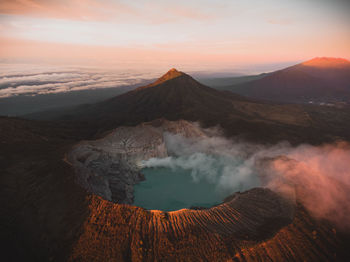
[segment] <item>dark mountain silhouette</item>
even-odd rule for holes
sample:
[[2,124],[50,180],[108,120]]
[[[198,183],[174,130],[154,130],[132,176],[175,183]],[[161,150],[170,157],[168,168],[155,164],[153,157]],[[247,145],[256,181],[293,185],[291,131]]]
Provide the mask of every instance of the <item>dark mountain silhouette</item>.
[[[140,87],[134,90],[124,94],[90,106],[84,107],[73,113],[81,119],[100,121],[111,121],[110,126],[116,126],[120,124],[133,124],[163,117],[171,119],[175,119],[182,117],[193,120],[198,120],[199,116],[205,112],[208,121],[213,120],[217,117],[218,113],[227,114],[237,113],[232,107],[232,99],[243,101],[248,100],[240,96],[228,93],[225,94],[221,92],[203,85],[198,82],[190,76],[175,69],[171,70],[154,82],[146,86]],[[100,126],[104,126],[105,123]]]
[[229,87],[235,85],[246,83],[255,80],[260,79],[265,77],[268,73],[261,73],[263,74],[253,75],[235,76],[231,77],[227,77],[207,78],[200,78],[199,81],[203,84],[219,90],[225,90]]
[[316,58],[296,65],[288,68],[271,73],[262,78],[245,83],[230,86],[225,89],[236,93],[254,98],[280,102],[303,103],[311,101],[316,102],[350,102],[350,61],[338,58]]
[[[172,69],[153,83],[96,104],[82,106],[66,113],[60,120],[73,121],[83,121],[88,123],[90,128],[98,134],[102,134],[121,125],[135,125],[161,118],[165,118],[169,120],[177,120],[182,119],[201,122],[205,126],[221,126],[229,136],[240,136],[246,139],[267,143],[288,140],[293,143],[298,143],[302,142],[317,143],[331,139],[330,133],[340,137],[347,136],[344,120],[348,115],[339,113],[337,109],[321,108],[315,111],[307,106],[275,104],[268,102],[262,102],[231,93],[227,91],[220,91],[203,85],[188,75],[175,69]],[[331,114],[334,121],[331,129],[322,123],[327,122]],[[327,134],[326,138],[318,134]]]

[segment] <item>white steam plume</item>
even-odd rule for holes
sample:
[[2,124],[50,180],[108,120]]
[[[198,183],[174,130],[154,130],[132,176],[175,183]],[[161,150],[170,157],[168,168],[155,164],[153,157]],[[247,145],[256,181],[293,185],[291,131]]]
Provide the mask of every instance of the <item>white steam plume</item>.
[[215,183],[218,189],[232,193],[258,186],[268,187],[277,192],[290,196],[290,192],[295,192],[298,201],[302,203],[314,216],[327,219],[335,223],[339,228],[350,229],[350,184],[350,145],[346,142],[340,142],[321,146],[301,145],[295,148],[286,143],[282,143],[272,146],[266,146],[231,140],[218,136],[202,138],[187,138],[177,135],[165,134],[165,139],[168,151],[171,156],[162,159],[152,158],[142,163],[146,167],[159,167],[180,168],[191,170],[191,174],[194,181],[205,179],[211,183]]

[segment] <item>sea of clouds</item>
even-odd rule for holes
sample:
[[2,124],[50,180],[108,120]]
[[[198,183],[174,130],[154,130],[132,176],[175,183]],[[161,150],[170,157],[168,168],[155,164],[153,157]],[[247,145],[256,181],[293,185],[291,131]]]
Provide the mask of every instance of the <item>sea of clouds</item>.
[[31,65],[11,64],[0,64],[0,98],[3,98],[20,95],[27,95],[46,94],[84,90],[90,89],[109,88],[132,85],[136,85],[142,83],[146,80],[158,77],[159,73],[145,70],[141,71],[137,70],[119,69],[106,69],[86,67],[67,67]]

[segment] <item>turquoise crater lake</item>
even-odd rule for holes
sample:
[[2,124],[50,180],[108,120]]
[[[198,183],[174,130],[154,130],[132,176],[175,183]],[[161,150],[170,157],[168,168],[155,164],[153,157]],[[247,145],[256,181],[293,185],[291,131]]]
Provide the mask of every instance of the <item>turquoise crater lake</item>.
[[146,180],[134,186],[134,205],[149,209],[153,209],[167,211],[171,211],[193,207],[210,207],[217,204],[220,204],[227,194],[218,190],[216,184],[210,182],[205,179],[201,179],[195,182],[191,175],[191,170],[179,168],[157,167],[153,168],[146,168],[142,169],[142,172],[145,176]]

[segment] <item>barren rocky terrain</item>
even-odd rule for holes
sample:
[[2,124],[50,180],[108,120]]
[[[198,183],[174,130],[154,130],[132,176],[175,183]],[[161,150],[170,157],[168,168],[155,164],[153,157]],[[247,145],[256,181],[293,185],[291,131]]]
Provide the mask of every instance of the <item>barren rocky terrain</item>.
[[145,179],[140,172],[140,167],[141,161],[146,160],[152,157],[166,157],[168,154],[164,139],[164,132],[169,132],[181,135],[185,137],[194,137],[207,136],[199,126],[183,120],[175,121],[174,122],[163,119],[159,119],[148,123],[144,123],[134,127],[120,127],[114,130],[107,136],[98,140],[81,142],[68,154],[67,159],[75,168],[77,175],[77,182],[89,191],[111,201],[129,204],[133,204],[133,185]]
[[[168,155],[163,138],[163,132],[178,133],[188,137],[209,135],[188,120],[198,121],[206,126],[220,125],[227,137],[242,134],[241,138],[270,142],[285,140],[296,143],[310,140],[314,144],[339,139],[346,139],[348,134],[347,120],[349,116],[348,111],[339,109],[318,110],[314,106],[310,108],[278,105],[259,103],[216,91],[198,84],[181,74],[160,84],[141,89],[88,108],[87,114],[92,114],[94,109],[98,110],[95,116],[85,118],[86,122],[70,121],[43,122],[4,117],[0,118],[1,210],[1,245],[3,257],[8,257],[8,261],[327,261],[347,261],[349,237],[330,222],[313,217],[296,197],[296,202],[287,200],[279,194],[265,188],[257,188],[231,195],[221,205],[201,210],[186,209],[173,212],[152,211],[131,205],[133,184],[143,179],[139,172],[138,163],[145,158]],[[178,94],[177,99],[166,100],[174,97],[161,94]],[[119,109],[131,102],[136,102],[120,112]],[[285,118],[280,115],[290,112],[290,118]],[[234,106],[237,110],[231,111]]]

